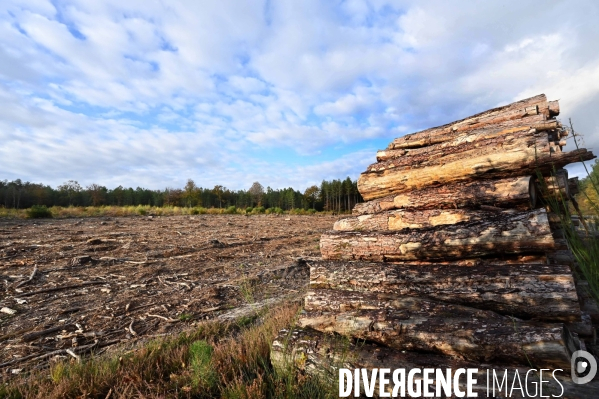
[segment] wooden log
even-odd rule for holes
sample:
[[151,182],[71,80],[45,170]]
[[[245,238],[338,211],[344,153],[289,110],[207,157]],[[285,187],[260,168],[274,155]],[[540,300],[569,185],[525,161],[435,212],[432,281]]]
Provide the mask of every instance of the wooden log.
[[551,101],[547,102],[547,105],[544,109],[541,105],[539,108],[539,112],[545,114],[547,118],[558,116],[560,113],[560,108],[559,103],[556,99],[555,101]]
[[591,319],[593,323],[599,325],[599,305],[592,294],[589,285],[588,281],[578,281],[576,285],[579,299],[581,305],[581,309],[584,313],[588,314]]
[[[522,265],[526,264],[533,265],[544,265],[549,264],[547,256],[544,254],[527,254],[521,255],[506,256],[502,255],[498,258],[485,257],[483,258],[463,258],[451,260],[421,260],[399,261],[393,261],[382,263],[385,265],[391,265],[396,264],[400,265],[421,266],[431,267],[436,266],[459,266],[466,267],[481,266],[487,264],[497,264],[502,263],[508,265]],[[329,262],[321,257],[318,258],[306,259],[307,264],[311,264],[315,262]],[[554,262],[553,265],[559,265],[559,263]],[[349,261],[358,263],[361,261]],[[334,263],[339,261],[330,261]]]
[[538,190],[545,201],[551,201],[551,200],[560,202],[569,200],[571,197],[570,186],[568,180],[568,172],[563,168],[551,173],[551,176],[544,177],[541,181],[537,181]]
[[570,369],[571,353],[581,348],[562,323],[546,323],[526,322],[489,311],[418,298],[375,293],[363,293],[335,290],[310,290],[305,297],[305,312],[297,322],[300,327],[308,327],[324,332],[334,332],[355,338],[371,341],[401,350],[429,351],[480,362],[499,361],[515,364],[534,364],[540,367]]
[[498,212],[485,220],[465,223],[458,225],[445,225],[427,229],[406,229],[395,232],[347,232],[329,231],[321,236],[320,247],[323,259],[336,260],[393,261],[426,260],[448,260],[500,254],[536,253],[554,249],[555,245],[545,209],[526,212]]
[[485,180],[478,180],[466,182],[459,182],[442,186],[425,187],[393,196],[388,196],[361,203],[356,204],[352,211],[353,215],[359,215],[372,214],[394,209],[435,209],[478,208],[482,205],[490,205],[498,207],[525,209],[534,209],[537,205],[538,189],[530,175],[505,179]]
[[584,337],[592,339],[594,330],[591,315],[586,312],[582,312],[580,321],[575,321],[564,323],[570,332],[576,333],[580,337]]
[[580,192],[579,183],[579,178],[577,177],[572,177],[574,178],[569,178],[568,181],[569,191],[571,195],[575,195],[579,193]]
[[533,175],[537,173],[546,174],[552,170],[561,168],[567,164],[594,159],[593,153],[585,149],[581,149],[570,152],[554,153],[549,153],[549,145],[545,143],[544,147],[535,146],[515,149],[507,152],[498,151],[493,154],[487,154],[470,158],[459,159],[439,165],[411,169],[393,168],[362,173],[358,180],[358,188],[362,196],[366,201],[407,192],[429,186],[442,185],[471,180],[490,179],[497,179],[527,175]]
[[532,128],[528,125],[505,128],[495,125],[459,134],[453,134],[454,138],[443,142],[423,147],[408,149],[381,150],[377,152],[377,163],[370,166],[367,170],[378,170],[382,166],[391,165],[395,168],[407,165],[429,165],[445,163],[458,158],[460,153],[464,157],[471,157],[474,150],[479,154],[499,151],[509,151],[519,145],[533,146],[535,134],[541,139],[538,145],[542,146],[549,142],[550,150],[556,151],[556,149],[560,151],[565,142],[559,138],[556,130],[559,126],[557,121],[549,121],[539,125],[539,129]]
[[481,260],[474,266],[435,264],[424,265],[407,262],[391,264],[381,263],[332,261],[310,262],[310,289],[329,289],[362,292],[369,292],[426,298],[493,311],[518,318],[565,322],[581,322],[581,312],[575,283],[569,266],[537,264],[520,264],[496,260]]
[[[528,373],[531,367],[528,363],[518,367],[508,367],[504,365],[482,364],[436,354],[399,350],[379,345],[372,342],[358,342],[336,335],[324,333],[308,328],[293,327],[279,332],[272,345],[270,355],[273,366],[282,372],[296,370],[318,379],[328,386],[338,386],[339,369],[344,368],[352,370],[367,369],[369,377],[374,369],[405,370],[406,375],[413,369],[440,369],[444,371],[450,368],[452,377],[457,369],[479,369],[474,376],[476,383],[472,388],[481,397],[487,397],[488,372],[492,385],[493,371],[500,381],[507,371],[507,382],[500,390],[495,386],[495,394],[500,393],[501,397],[520,398],[529,397],[526,392],[537,395],[540,376],[539,371]],[[543,371],[543,395],[574,399],[595,398],[599,388],[599,379],[586,384],[576,384],[571,380],[569,371],[556,371],[553,375],[560,381],[553,380],[551,371]],[[465,393],[467,389],[465,377],[459,380],[459,389]],[[395,384],[392,382],[384,387],[384,392],[392,393]],[[425,392],[422,388],[422,374],[416,376],[416,383],[421,385],[420,392]],[[375,396],[380,394],[379,380],[377,377],[374,392]],[[360,381],[360,394],[365,392],[363,382]],[[519,390],[519,380],[524,391]],[[437,392],[433,382],[432,392]],[[516,389],[511,389],[513,382]]]
[[459,223],[482,221],[493,217],[498,213],[505,210],[498,208],[493,210],[449,209],[415,210],[395,210],[382,212],[377,214],[373,214],[357,216],[341,219],[335,222],[333,228],[336,231],[398,231],[408,228],[412,229],[427,228],[445,225],[451,225]]
[[506,106],[496,108],[468,117],[464,119],[397,138],[389,145],[388,149],[411,148],[417,148],[446,141],[452,139],[452,133],[477,129],[487,125],[503,123],[503,127],[511,123],[523,125],[523,119],[529,119],[532,126],[535,122],[540,122],[546,119],[545,115],[539,113],[539,108],[543,109],[547,108],[547,97],[543,94],[534,97],[513,103]]
[[[383,158],[383,160],[368,166],[365,173],[374,173],[387,170],[401,170],[428,167],[446,164],[467,159],[478,159],[482,157],[496,156],[504,153],[525,152],[531,148],[537,150],[537,155],[544,152],[549,153],[550,149],[549,138],[546,132],[537,133],[535,129],[522,128],[518,130],[510,129],[510,133],[506,134],[503,130],[491,129],[485,129],[483,133],[457,137],[456,139],[438,144],[411,150],[405,150],[405,155],[390,158],[381,156],[384,154],[377,153],[377,158]],[[393,153],[385,153],[385,155],[394,155],[399,151],[395,149]]]
[[429,158],[450,153],[458,153],[470,150],[473,148],[482,147],[489,145],[500,145],[505,142],[513,141],[518,138],[530,136],[535,134],[536,130],[527,125],[505,128],[499,127],[495,125],[454,135],[453,139],[427,146],[409,149],[394,149],[378,150],[376,157],[378,162],[383,162],[395,159],[400,159],[406,163],[413,162],[418,162],[420,158]]

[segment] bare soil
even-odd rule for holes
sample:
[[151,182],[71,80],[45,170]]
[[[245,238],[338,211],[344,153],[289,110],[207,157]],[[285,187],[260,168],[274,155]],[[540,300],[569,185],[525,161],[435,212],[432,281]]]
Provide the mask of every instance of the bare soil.
[[203,320],[217,317],[250,304],[269,302],[296,292],[300,297],[308,282],[308,266],[298,258],[320,257],[319,239],[322,232],[331,228],[337,216],[253,215],[195,215],[197,216],[98,218],[47,220],[0,220],[0,281],[3,287],[0,302],[0,370],[4,377],[47,365],[48,361],[60,357],[84,354],[92,350],[97,353],[117,344],[184,330]]

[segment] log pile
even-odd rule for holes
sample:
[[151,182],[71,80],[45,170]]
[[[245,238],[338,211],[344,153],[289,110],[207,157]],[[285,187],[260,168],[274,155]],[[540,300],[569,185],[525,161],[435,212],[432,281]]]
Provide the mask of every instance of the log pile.
[[[570,163],[593,159],[594,155],[585,149],[564,152],[568,132],[555,118],[559,113],[559,104],[540,95],[451,123],[398,138],[376,154],[377,162],[369,166],[358,180],[358,189],[366,202],[356,205],[351,216],[337,221],[332,230],[322,235],[320,245],[323,261],[310,262],[310,289],[305,298],[305,310],[294,334],[322,337],[322,333],[335,333],[367,342],[390,356],[396,364],[404,358],[411,365],[413,351],[434,358],[436,363],[467,362],[569,370],[571,353],[585,347],[584,340],[596,340],[586,305],[581,302],[580,286],[564,253],[568,250],[559,234],[547,205],[549,199],[569,200],[576,186],[563,167]],[[307,352],[306,345],[290,349],[276,344],[273,348],[273,361],[282,359],[283,353]]]

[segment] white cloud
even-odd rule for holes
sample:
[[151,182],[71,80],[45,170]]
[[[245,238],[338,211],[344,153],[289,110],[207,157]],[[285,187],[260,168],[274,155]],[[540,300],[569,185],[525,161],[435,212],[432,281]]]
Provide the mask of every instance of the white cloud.
[[[301,185],[332,172],[331,179],[351,172],[353,177],[374,158],[375,147],[396,136],[454,120],[491,107],[543,92],[560,101],[563,118],[572,117],[577,129],[586,134],[585,144],[599,153],[599,35],[594,23],[599,17],[599,6],[595,1],[550,2],[539,8],[538,2],[464,2],[462,6],[440,0],[399,2],[352,0],[338,4],[321,1],[239,1],[201,2],[194,1],[88,0],[4,0],[0,5],[0,156],[3,160],[0,178],[17,178],[58,183],[68,178],[106,183],[153,186],[182,185],[188,176],[207,186],[224,180],[229,187],[243,187],[255,179],[272,186]],[[373,149],[368,163],[357,160],[364,155],[357,147]],[[286,163],[277,158],[277,149],[289,155]]]

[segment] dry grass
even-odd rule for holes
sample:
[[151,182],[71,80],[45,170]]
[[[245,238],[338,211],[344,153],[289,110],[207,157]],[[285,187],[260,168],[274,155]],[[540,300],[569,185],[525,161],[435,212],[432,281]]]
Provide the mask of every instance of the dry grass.
[[[116,217],[145,215],[164,216],[192,215],[203,214],[246,214],[246,209],[232,207],[224,208],[210,208],[196,207],[190,208],[186,207],[170,206],[159,207],[144,205],[137,206],[100,206],[78,207],[74,206],[66,207],[55,206],[48,208],[54,218],[72,218],[95,217]],[[283,211],[278,208],[270,208],[260,212],[250,212],[251,214],[266,213],[281,213],[297,215],[328,214],[332,214],[332,212],[316,212],[312,210],[297,209],[293,209],[289,211]],[[28,209],[16,209],[0,207],[0,218],[23,219],[28,217]]]
[[277,332],[293,323],[298,313],[298,305],[286,303],[253,320],[241,320],[236,323],[206,322],[197,329],[177,336],[148,342],[136,349],[91,357],[80,363],[73,361],[58,361],[49,368],[11,381],[0,387],[0,397],[11,398],[133,398],[197,398],[212,397],[235,398],[308,398],[333,396],[332,387],[323,387],[318,381],[297,375],[293,371],[282,376],[273,370],[269,362],[270,345]]

